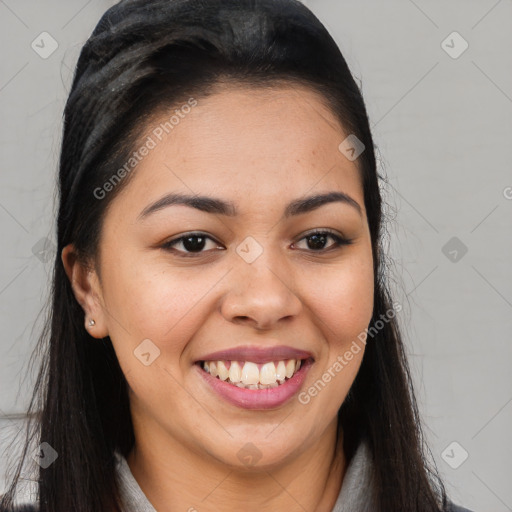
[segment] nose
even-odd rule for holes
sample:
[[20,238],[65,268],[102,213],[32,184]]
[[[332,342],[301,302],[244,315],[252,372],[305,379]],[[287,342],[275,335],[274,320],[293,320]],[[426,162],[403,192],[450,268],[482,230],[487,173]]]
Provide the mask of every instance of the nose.
[[291,320],[299,314],[302,308],[302,302],[297,296],[293,288],[295,284],[290,279],[291,273],[284,266],[268,265],[268,260],[261,257],[251,264],[241,262],[241,266],[230,272],[230,290],[224,297],[221,307],[221,313],[227,320],[233,323],[246,323],[258,330],[269,330],[278,328],[280,323]]

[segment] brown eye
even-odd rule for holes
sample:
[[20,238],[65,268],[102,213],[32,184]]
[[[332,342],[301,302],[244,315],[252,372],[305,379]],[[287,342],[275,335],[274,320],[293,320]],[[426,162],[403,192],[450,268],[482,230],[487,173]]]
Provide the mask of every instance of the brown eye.
[[[330,231],[316,231],[306,235],[300,240],[307,240],[307,249],[313,252],[321,252],[330,250],[334,249],[343,245],[348,245],[352,243],[352,240],[347,239],[340,236]],[[329,237],[335,242],[326,248],[325,246]]]
[[[175,252],[184,257],[192,257],[196,255],[200,255],[204,250],[207,240],[215,241],[213,239],[203,233],[191,233],[181,237],[165,243],[162,247],[163,249]],[[181,244],[184,250],[176,249],[175,246],[179,245]]]

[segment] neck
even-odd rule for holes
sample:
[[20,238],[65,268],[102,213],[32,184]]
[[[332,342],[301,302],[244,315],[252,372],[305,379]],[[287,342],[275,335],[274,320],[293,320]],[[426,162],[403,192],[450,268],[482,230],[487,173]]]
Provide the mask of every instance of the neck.
[[329,426],[319,440],[307,450],[281,464],[271,468],[244,470],[225,465],[205,452],[201,453],[190,449],[157,428],[137,433],[136,422],[134,422],[136,443],[127,457],[128,464],[133,475],[155,509],[162,512],[177,510],[192,512],[230,512],[237,509],[249,512],[273,512],[280,509],[289,512],[303,512],[307,510],[317,512],[331,512],[339,494],[346,466],[342,446],[341,433],[337,449],[336,442],[337,418]]

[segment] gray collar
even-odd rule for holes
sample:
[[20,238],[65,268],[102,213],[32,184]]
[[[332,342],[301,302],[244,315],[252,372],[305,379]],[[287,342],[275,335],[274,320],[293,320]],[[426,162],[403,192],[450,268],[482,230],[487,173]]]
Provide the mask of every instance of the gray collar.
[[374,488],[372,476],[372,466],[370,449],[366,441],[362,441],[359,445],[350,462],[346,470],[339,496],[338,497],[332,512],[374,512],[376,508],[373,498]]
[[[372,495],[371,474],[371,463],[369,446],[363,441],[357,449],[347,468],[340,492],[332,512],[370,512],[374,509],[371,499]],[[116,453],[117,473],[123,508],[123,512],[156,512],[133,476],[126,460],[120,453]]]

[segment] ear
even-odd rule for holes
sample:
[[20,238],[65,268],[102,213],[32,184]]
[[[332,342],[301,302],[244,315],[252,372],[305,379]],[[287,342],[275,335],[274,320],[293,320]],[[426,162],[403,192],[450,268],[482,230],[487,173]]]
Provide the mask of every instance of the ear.
[[[86,266],[78,260],[77,253],[73,244],[69,244],[62,250],[61,257],[65,271],[70,282],[75,296],[84,311],[85,316],[84,323],[86,329],[91,336],[100,339],[108,336],[105,311],[101,286],[96,272],[93,268]],[[94,325],[89,325],[90,320],[94,320]]]

